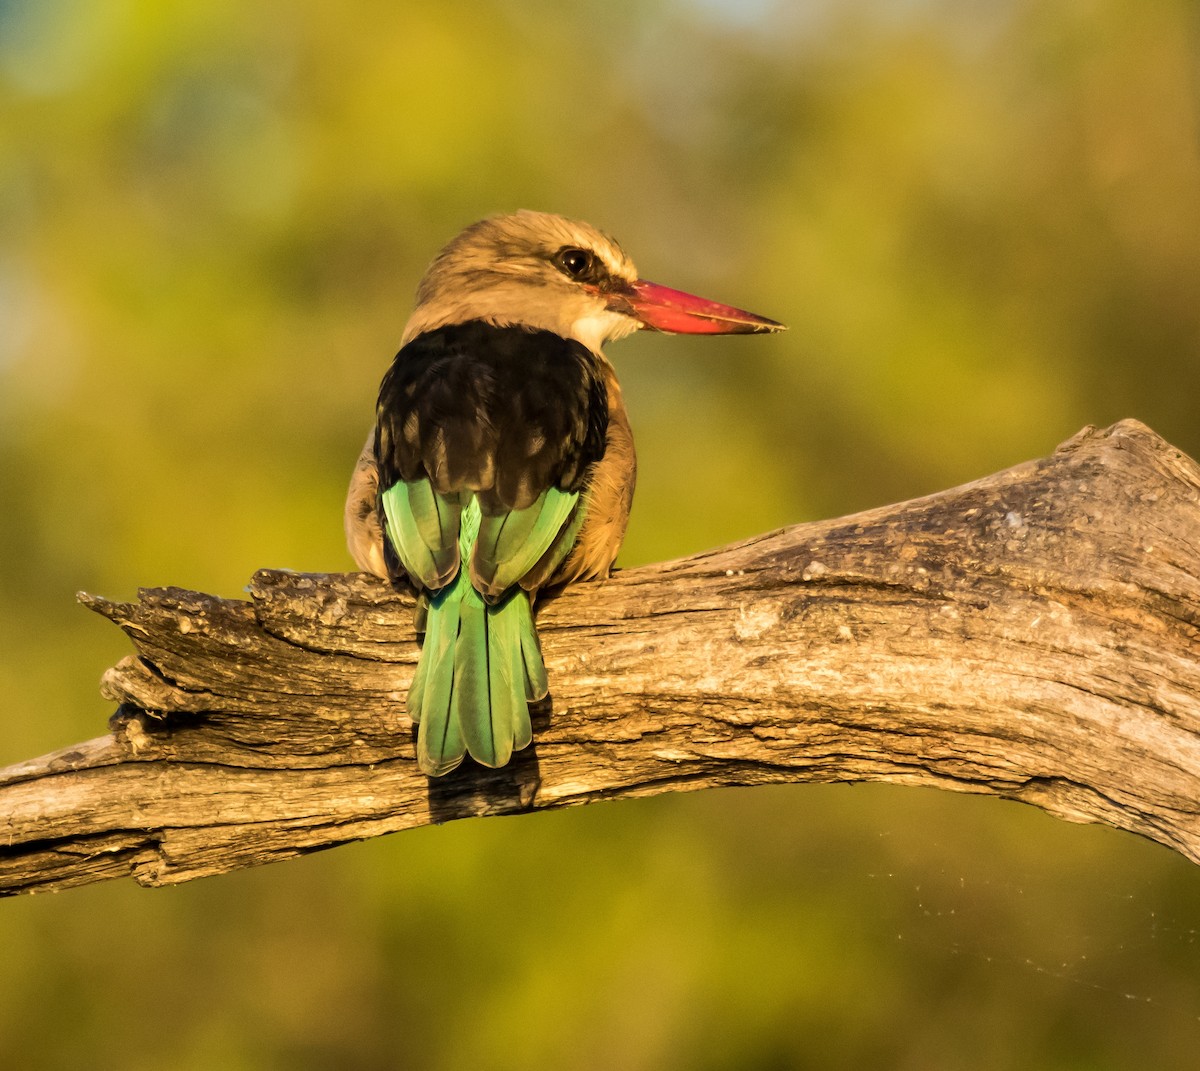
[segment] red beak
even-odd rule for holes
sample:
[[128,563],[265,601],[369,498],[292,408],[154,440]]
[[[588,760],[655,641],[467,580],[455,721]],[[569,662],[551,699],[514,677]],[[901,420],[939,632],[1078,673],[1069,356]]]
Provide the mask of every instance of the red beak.
[[651,282],[639,280],[631,284],[631,288],[613,297],[612,307],[636,319],[652,330],[673,333],[696,334],[722,334],[775,332],[785,329],[783,324],[734,307],[718,303]]

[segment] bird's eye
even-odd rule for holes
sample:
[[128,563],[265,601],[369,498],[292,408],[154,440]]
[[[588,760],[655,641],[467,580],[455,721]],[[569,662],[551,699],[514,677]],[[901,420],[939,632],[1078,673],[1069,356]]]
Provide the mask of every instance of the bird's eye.
[[586,250],[578,248],[565,248],[558,253],[555,258],[555,263],[558,268],[573,279],[582,279],[588,275],[593,266],[594,260],[593,255]]

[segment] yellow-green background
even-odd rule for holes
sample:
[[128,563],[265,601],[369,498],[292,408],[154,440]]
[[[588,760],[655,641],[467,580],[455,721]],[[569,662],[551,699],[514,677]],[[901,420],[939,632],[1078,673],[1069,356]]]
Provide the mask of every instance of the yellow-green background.
[[[321,3],[316,0],[0,0],[0,764],[24,759],[105,731],[97,676],[128,649],[119,633],[72,603],[77,588],[127,598],[139,585],[176,584],[235,596],[257,566],[342,570],[341,492],[425,262],[459,227],[483,215],[524,205],[583,217],[618,235],[648,276],[787,321],[785,337],[722,340],[641,336],[613,348],[638,436],[642,476],[624,564],[677,556],[778,526],[919,495],[1046,453],[1081,427],[1136,415],[1192,455],[1200,454],[1200,20],[1194,0],[529,0]],[[128,882],[0,903],[0,1066],[16,1069],[563,1068],[1194,1068],[1200,1058],[1200,871],[1164,849],[1106,829],[1069,826],[1010,803],[879,786],[798,787],[712,793],[422,830],[180,888],[147,892]]]

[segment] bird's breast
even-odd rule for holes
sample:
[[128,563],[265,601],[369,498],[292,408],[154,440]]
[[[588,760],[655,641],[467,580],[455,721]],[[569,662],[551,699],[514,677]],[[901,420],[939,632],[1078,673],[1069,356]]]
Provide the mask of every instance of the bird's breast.
[[554,586],[576,581],[607,577],[622,545],[630,514],[636,481],[636,456],[632,431],[624,406],[620,388],[611,369],[606,367],[608,417],[604,454],[589,468],[584,498],[586,517],[572,550],[550,582]]

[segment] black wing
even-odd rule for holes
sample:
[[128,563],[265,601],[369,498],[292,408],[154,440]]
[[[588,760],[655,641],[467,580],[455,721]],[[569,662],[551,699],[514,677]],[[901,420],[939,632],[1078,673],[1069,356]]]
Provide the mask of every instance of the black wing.
[[587,468],[604,454],[608,417],[607,392],[600,358],[583,345],[548,331],[470,321],[421,334],[401,349],[382,382],[377,409],[376,455],[382,492],[399,480],[427,478],[440,496],[469,490],[478,493],[485,512],[525,509],[547,488],[580,491]]

